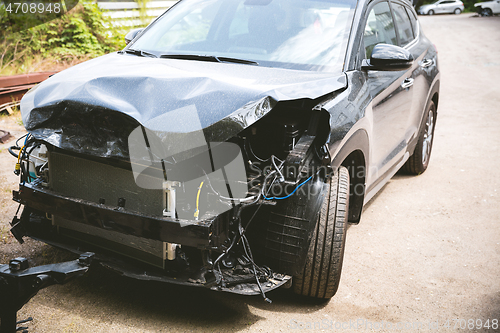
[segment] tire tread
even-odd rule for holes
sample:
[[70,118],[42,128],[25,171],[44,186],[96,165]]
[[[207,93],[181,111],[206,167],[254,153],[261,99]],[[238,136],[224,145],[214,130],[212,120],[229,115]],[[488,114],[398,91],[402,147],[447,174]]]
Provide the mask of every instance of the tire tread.
[[347,225],[347,212],[349,193],[349,176],[346,168],[340,167],[338,171],[329,179],[330,186],[330,190],[322,205],[319,213],[317,225],[312,238],[303,272],[294,277],[294,292],[301,295],[322,299],[328,299],[334,296],[338,288],[342,266]]

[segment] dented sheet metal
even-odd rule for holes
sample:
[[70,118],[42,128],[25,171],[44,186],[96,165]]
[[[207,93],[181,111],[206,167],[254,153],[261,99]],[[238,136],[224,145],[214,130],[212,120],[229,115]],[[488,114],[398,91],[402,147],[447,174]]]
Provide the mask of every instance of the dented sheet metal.
[[[203,131],[206,142],[224,142],[268,113],[278,102],[303,99],[317,99],[346,86],[345,74],[338,74],[279,69],[247,65],[166,59],[142,58],[130,55],[114,53],[83,63],[55,75],[37,86],[24,96],[21,103],[23,121],[26,127],[35,137],[61,148],[103,157],[128,158],[127,135],[140,125],[155,132],[185,134],[180,137],[190,138],[188,134]],[[193,113],[197,114],[197,120],[193,121]]]

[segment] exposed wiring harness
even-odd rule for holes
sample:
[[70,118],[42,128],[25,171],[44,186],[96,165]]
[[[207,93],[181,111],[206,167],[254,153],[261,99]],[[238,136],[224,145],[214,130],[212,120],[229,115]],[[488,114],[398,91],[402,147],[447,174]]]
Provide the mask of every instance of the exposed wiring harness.
[[[28,133],[24,135],[16,140],[16,145],[8,148],[9,153],[13,156],[17,158],[14,173],[19,176],[20,176],[23,184],[27,181],[29,182],[36,178],[30,175],[30,159],[32,158],[37,160],[43,163],[39,170],[44,168],[47,164],[46,160],[35,156],[30,156],[34,149],[40,146],[40,142]],[[24,137],[24,143],[20,147],[20,142]]]
[[196,199],[196,209],[194,215],[194,217],[197,221],[199,217],[199,202],[200,194],[204,183],[203,180],[198,188],[198,191]]
[[289,194],[283,197],[266,197],[264,194],[263,196],[265,200],[281,200],[286,199],[290,197],[301,187],[311,180],[314,176],[315,175],[312,175],[300,184]]
[[[24,139],[22,138],[28,138],[26,137],[30,134],[28,133],[20,137],[16,140],[16,142],[15,146],[12,146],[8,148],[9,153],[14,157],[18,158],[19,154],[19,153],[14,152],[14,150],[20,151],[21,150],[21,146],[19,144],[20,140]],[[25,141],[26,143],[26,140]]]
[[198,166],[202,171],[204,174],[207,181],[208,186],[209,186],[213,193],[217,195],[219,199],[220,199],[232,202],[238,204],[248,204],[248,202],[249,201],[254,201],[250,203],[249,204],[253,204],[254,203],[259,199],[260,195],[258,196],[253,196],[242,198],[238,198],[226,197],[222,195],[212,187],[211,181],[209,177],[205,171],[201,166]]
[[266,296],[261,284],[259,275],[267,279],[273,276],[273,272],[269,268],[265,267],[261,267],[257,265],[254,261],[253,257],[248,240],[245,235],[246,229],[242,227],[241,218],[238,218],[238,233],[233,235],[233,238],[229,247],[221,254],[217,258],[213,263],[213,272],[215,276],[217,284],[223,287],[227,286],[224,281],[224,275],[220,266],[220,262],[223,257],[230,253],[234,246],[234,245],[239,243],[238,238],[240,240],[245,254],[244,258],[252,265],[252,269],[257,285],[262,296],[266,302],[271,303],[273,302],[268,298]]
[[15,150],[20,151],[21,147],[15,146],[10,146],[12,147],[8,147],[8,150],[11,155],[16,158],[18,157],[19,153],[20,152],[15,152]]
[[[20,162],[24,147],[26,146],[26,142],[29,136],[30,135],[26,134],[16,140],[16,145],[8,148],[9,153],[14,157],[17,158],[17,163],[16,163],[14,172],[18,177],[21,173],[21,164]],[[26,138],[24,143],[23,146],[19,146],[19,142],[22,138]]]
[[271,157],[272,163],[275,169],[279,175],[280,176],[279,181],[282,182],[285,180],[285,179],[281,170],[283,166],[284,162],[285,161],[280,161],[281,163],[279,168],[276,164],[275,159],[279,159],[273,155]]
[[[30,176],[29,175],[26,171],[23,164],[20,162],[27,156],[26,152],[28,145],[28,141],[31,135],[27,134],[23,136],[16,140],[16,145],[14,146],[9,147],[8,151],[12,155],[17,158],[17,164],[16,162],[14,173],[17,175],[21,175],[21,179],[23,179],[23,174],[25,177],[29,177]],[[19,141],[23,138],[25,138],[23,146],[19,146]],[[17,150],[18,152],[17,154],[13,151]]]
[[[305,180],[296,187],[295,188],[292,192],[287,195],[283,197],[268,197],[264,194],[267,181],[267,177],[266,178],[263,185],[261,193],[263,198],[266,200],[283,200],[288,198],[295,194],[297,190],[308,182],[312,180],[317,173],[314,175],[312,175]],[[275,169],[275,170],[271,172],[268,176],[271,175],[278,173],[279,177],[279,181],[282,182],[284,181],[284,177],[282,171],[284,163],[284,161],[279,161],[281,162],[278,168],[275,162],[275,158],[276,159],[280,160],[273,155],[271,157],[273,165]],[[278,178],[278,176],[276,175],[269,189],[271,189],[273,184]]]
[[252,265],[254,276],[259,289],[265,301],[269,303],[273,302],[268,298],[266,296],[261,284],[259,278],[257,271],[258,270],[267,278],[271,277],[273,273],[268,269],[262,268],[255,264],[249,243],[244,233],[244,230],[241,225],[241,220],[240,218],[238,229],[239,227],[239,234],[240,232],[243,248],[245,253]]
[[[267,197],[264,193],[268,179],[277,173],[279,176],[279,178],[276,176],[272,183],[278,180],[282,183],[285,179],[282,172],[283,166],[285,161],[281,161],[280,159],[273,155],[268,159],[270,159],[275,170],[271,171],[265,178],[264,182],[259,195],[243,198],[236,198],[226,197],[222,195],[215,190],[212,185],[209,177],[206,173],[204,169],[199,166],[205,175],[208,184],[211,190],[221,199],[232,202],[238,204],[244,204],[251,205],[256,203],[262,197],[266,200],[281,200],[286,199],[290,197],[301,187],[311,180],[313,177],[312,175],[300,184],[289,194],[283,197]],[[197,197],[196,204],[198,215],[199,213],[198,209],[198,205],[199,199],[200,191],[199,189]],[[280,162],[279,167],[276,163],[276,160]],[[272,189],[272,186],[268,187]],[[195,218],[197,217],[195,214]]]
[[[266,267],[261,267],[255,263],[248,239],[245,234],[248,228],[262,206],[263,202],[258,205],[245,227],[242,226],[241,217],[241,213],[245,208],[249,207],[258,202],[261,197],[265,197],[278,179],[278,175],[282,176],[281,169],[283,168],[284,162],[273,156],[271,158],[276,170],[271,171],[268,175],[265,176],[261,190],[254,200],[248,203],[244,203],[239,208],[235,218],[238,220],[238,233],[234,234],[230,245],[213,263],[213,271],[218,285],[225,286],[224,280],[224,276],[220,267],[220,260],[232,250],[235,244],[241,244],[247,260],[251,264],[256,283],[260,291],[262,296],[266,302],[270,303],[272,302],[266,295],[262,287],[260,280],[262,277],[269,278],[273,276],[272,271]],[[270,185],[267,189],[266,185],[271,179]],[[279,161],[280,165],[276,165],[275,159]],[[209,179],[208,183],[211,188],[211,186]]]
[[[212,264],[212,271],[215,277],[216,284],[224,288],[226,285],[224,274],[220,264],[222,259],[235,251],[235,246],[240,244],[243,251],[239,255],[252,266],[250,268],[253,273],[257,285],[264,300],[271,303],[271,299],[267,298],[261,284],[262,278],[269,279],[274,275],[268,267],[261,267],[255,263],[246,232],[265,201],[276,200],[283,200],[291,197],[303,186],[314,178],[319,172],[310,176],[295,187],[288,195],[282,197],[272,196],[268,196],[276,182],[284,182],[283,168],[286,161],[280,159],[273,155],[266,160],[259,158],[251,151],[251,147],[248,147],[252,154],[253,158],[261,162],[270,162],[271,167],[271,171],[264,175],[263,169],[258,168],[264,176],[258,194],[244,198],[234,198],[224,196],[217,192],[212,185],[211,180],[203,168],[199,167],[205,175],[206,180],[200,184],[196,198],[196,205],[195,218],[199,217],[199,203],[200,193],[203,185],[207,184],[211,191],[222,201],[238,204],[237,209],[233,217],[233,221],[237,223],[237,229],[229,236],[230,242],[229,246],[225,247]],[[252,215],[243,228],[241,215],[243,210],[256,204],[256,208]],[[245,143],[243,148],[247,150]],[[249,161],[252,166],[253,164]]]

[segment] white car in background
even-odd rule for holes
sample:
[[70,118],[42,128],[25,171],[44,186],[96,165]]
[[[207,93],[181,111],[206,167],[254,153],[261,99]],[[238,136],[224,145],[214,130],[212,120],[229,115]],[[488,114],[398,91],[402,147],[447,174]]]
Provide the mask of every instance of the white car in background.
[[494,14],[499,14],[500,12],[500,0],[493,0],[495,1],[491,1],[476,3],[474,6],[476,7],[476,11],[482,16],[491,16]]
[[464,5],[462,1],[458,0],[441,0],[432,4],[422,5],[418,10],[418,14],[425,15],[432,15],[436,14],[449,13],[460,14],[464,9]]

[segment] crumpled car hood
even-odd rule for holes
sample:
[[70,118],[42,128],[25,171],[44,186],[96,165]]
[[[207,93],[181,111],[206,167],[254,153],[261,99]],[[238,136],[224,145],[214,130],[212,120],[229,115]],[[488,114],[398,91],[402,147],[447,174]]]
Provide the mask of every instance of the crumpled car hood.
[[104,129],[111,120],[93,122],[92,127],[95,132],[84,140],[78,140],[84,129],[77,126],[95,116],[95,112],[126,115],[130,123],[136,122],[135,127],[141,125],[152,131],[166,133],[187,134],[202,130],[207,141],[225,141],[253,123],[270,111],[277,102],[302,99],[315,99],[346,87],[346,74],[302,71],[261,67],[248,65],[181,60],[148,58],[114,53],[78,65],[57,74],[38,85],[24,96],[21,102],[22,117],[26,129],[37,138],[59,147],[103,157],[127,157],[126,142]]

